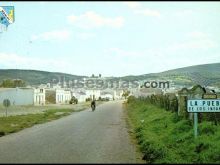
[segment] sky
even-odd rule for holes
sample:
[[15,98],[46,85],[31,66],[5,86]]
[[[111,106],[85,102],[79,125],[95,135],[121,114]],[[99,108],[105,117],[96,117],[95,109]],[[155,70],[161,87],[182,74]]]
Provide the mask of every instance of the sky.
[[65,73],[88,76],[102,74],[102,76],[115,76],[138,75],[159,72],[177,68],[201,64],[214,63],[220,62],[220,2],[140,2],[136,1],[122,2],[63,2],[0,2],[0,6],[14,6],[15,10],[15,22],[8,27],[7,31],[0,33],[0,69],[30,69]]

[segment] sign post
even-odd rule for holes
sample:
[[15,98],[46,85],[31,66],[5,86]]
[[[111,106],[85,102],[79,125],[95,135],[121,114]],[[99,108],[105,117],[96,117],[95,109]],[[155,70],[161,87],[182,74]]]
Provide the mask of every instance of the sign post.
[[[187,111],[194,114],[194,137],[196,138],[198,135],[198,112],[203,113],[211,113],[220,112],[220,99],[191,99],[187,100]],[[206,96],[206,98],[210,98],[210,96]]]
[[6,118],[7,116],[7,109],[10,105],[10,100],[6,99],[3,101],[3,105],[5,106],[6,110]]
[[194,137],[197,138],[198,134],[198,113],[194,113]]

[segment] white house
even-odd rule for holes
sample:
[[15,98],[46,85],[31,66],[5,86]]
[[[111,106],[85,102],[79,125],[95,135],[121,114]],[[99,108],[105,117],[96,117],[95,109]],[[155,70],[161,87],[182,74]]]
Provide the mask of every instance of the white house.
[[179,90],[179,89],[174,88],[172,87],[173,88],[168,88],[162,89],[163,93],[164,94],[169,93],[173,93],[177,94]]
[[141,88],[136,91],[134,91],[130,94],[136,97],[145,97],[153,95],[162,94],[163,93],[161,89],[157,88]]
[[85,92],[81,91],[76,91],[78,92],[75,92],[71,95],[74,96],[78,99],[78,102],[85,102],[87,98],[87,96]]
[[34,105],[45,105],[45,89],[43,88],[35,88],[34,91]]
[[100,97],[106,99],[113,100],[114,96],[114,92],[104,91],[102,91]]
[[71,99],[71,91],[69,90],[59,89],[55,89],[49,88],[51,89],[46,89],[46,100],[47,104],[68,104]]
[[98,100],[101,95],[101,91],[99,90],[86,90],[86,94],[87,98],[94,99]]
[[56,103],[63,104],[69,103],[69,102],[71,99],[71,92],[69,90],[57,89],[56,90]]
[[124,98],[122,97],[123,93],[123,90],[115,90],[114,93],[114,99],[116,100]]

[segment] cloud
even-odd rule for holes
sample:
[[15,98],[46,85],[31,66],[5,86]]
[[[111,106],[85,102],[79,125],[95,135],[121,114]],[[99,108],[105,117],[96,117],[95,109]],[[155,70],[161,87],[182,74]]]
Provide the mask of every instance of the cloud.
[[140,2],[122,2],[131,9],[134,14],[137,14],[145,16],[160,17],[161,17],[161,13],[159,11],[152,9],[147,8],[143,8]]
[[52,41],[61,41],[68,40],[70,38],[71,34],[71,32],[67,30],[52,30],[54,31],[44,32],[40,34],[34,35],[31,36],[31,39],[32,41],[37,40]]
[[203,32],[198,31],[194,31],[187,34],[187,36],[191,38],[208,38],[210,35]]
[[0,52],[0,61],[2,61],[1,66],[1,67],[3,66],[5,68],[14,68],[16,67],[20,69],[33,69],[40,70],[38,69],[45,70],[55,70],[60,71],[60,70],[68,72],[67,68],[69,68],[72,66],[69,62],[62,59],[55,59],[57,58],[52,59],[36,57],[31,57],[19,55],[15,53],[8,53]]
[[114,48],[110,48],[105,50],[105,53],[110,54],[112,58],[112,55],[124,58],[129,58],[131,57],[132,59],[136,58],[149,57],[153,57],[154,59],[154,57],[158,58],[162,57],[163,52],[164,54],[164,49],[158,48],[155,49],[155,48],[140,50],[127,50],[115,47]]
[[147,8],[143,9],[140,9],[134,10],[135,15],[136,14],[140,14],[146,16],[160,17],[161,15],[162,14],[158,11],[150,9],[145,9]]
[[135,57],[135,58],[143,55],[144,52],[132,51],[122,50],[124,49],[118,48],[111,48],[107,50],[104,51],[109,52],[110,52],[111,56],[112,54],[118,56],[119,58],[119,56],[124,58],[125,57]]
[[[112,58],[115,58],[116,62],[121,61],[125,63],[135,63],[139,65],[152,65],[152,67],[157,66],[155,65],[161,66],[157,68],[164,68],[164,70],[174,68],[180,66],[184,66],[184,62],[188,63],[189,64],[198,64],[204,62],[204,60],[207,62],[213,62],[217,59],[218,59],[216,55],[212,54],[206,55],[204,54],[208,54],[206,50],[209,50],[216,47],[218,43],[214,41],[209,38],[195,38],[197,39],[192,39],[184,41],[171,44],[167,46],[148,49],[140,50],[141,51],[131,50],[127,50],[119,48],[111,48],[107,50],[105,50],[105,54],[106,54]],[[162,59],[163,63],[158,59]],[[206,53],[202,53],[199,51],[205,52],[206,52]],[[199,60],[198,59],[198,55],[200,55]],[[156,69],[155,71],[160,71]]]
[[88,33],[82,32],[84,33],[79,33],[77,36],[79,39],[86,40],[96,37],[96,34],[94,33]]
[[47,2],[39,2],[40,5],[44,5],[48,3]]
[[67,22],[71,24],[77,26],[81,28],[87,29],[94,28],[106,27],[121,28],[124,24],[124,18],[120,16],[118,17],[112,18],[108,18],[100,15],[93,11],[88,11],[84,13],[84,14],[76,16],[77,15],[71,15],[67,16]]
[[180,10],[174,13],[174,15],[178,16],[179,17],[183,17],[190,16],[194,13],[193,10],[189,9],[184,9],[186,10]]
[[129,2],[123,2],[125,5],[132,9],[135,9],[141,7],[141,4],[138,2],[132,1],[134,2],[127,1]]
[[182,42],[172,44],[166,49],[172,51],[183,50],[202,49],[208,49],[215,48],[217,46],[217,42],[211,38],[209,34],[202,32],[198,31],[194,31],[186,34],[187,38],[187,40]]
[[218,44],[214,41],[210,39],[206,39],[206,38],[204,39],[199,39],[187,41],[173,44],[171,46],[167,47],[167,51],[177,51],[184,50],[201,49],[205,49],[203,50],[208,49],[215,48],[217,45]]
[[113,48],[109,49],[104,52],[110,60],[114,61],[114,66],[120,65],[120,68],[126,68],[127,72],[122,74],[132,74],[129,71],[136,74],[145,74],[151,72],[156,72],[165,71],[169,69],[173,69],[187,66],[208,63],[214,63],[219,58],[219,54],[211,51],[208,55],[206,51],[203,53],[196,51],[191,51],[192,49],[199,50],[208,48],[212,48],[215,44],[210,40],[203,40],[199,42],[198,40],[189,42],[183,42],[175,44],[170,45],[169,47],[146,49],[141,51],[137,50],[131,50],[129,51],[124,49],[118,48]]

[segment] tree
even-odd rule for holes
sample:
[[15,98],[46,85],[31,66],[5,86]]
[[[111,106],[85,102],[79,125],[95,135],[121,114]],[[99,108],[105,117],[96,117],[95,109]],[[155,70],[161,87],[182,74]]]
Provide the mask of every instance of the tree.
[[14,87],[13,81],[9,79],[5,79],[7,80],[3,80],[1,86],[2,87],[6,88],[13,87]]
[[25,86],[25,82],[23,80],[19,79],[15,79],[14,82],[14,86],[17,87],[24,87]]
[[78,99],[74,96],[72,96],[71,100],[68,102],[71,104],[78,104]]
[[0,84],[1,87],[6,88],[11,88],[20,87],[24,87],[25,86],[25,82],[23,80],[19,79],[13,79],[15,80],[10,79],[6,79],[2,81],[2,84]]
[[125,97],[126,100],[127,96],[129,96],[130,92],[131,91],[126,91],[128,90],[124,91],[123,92],[122,96]]

